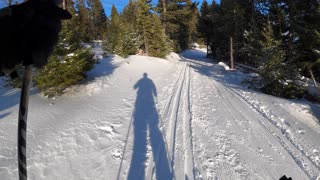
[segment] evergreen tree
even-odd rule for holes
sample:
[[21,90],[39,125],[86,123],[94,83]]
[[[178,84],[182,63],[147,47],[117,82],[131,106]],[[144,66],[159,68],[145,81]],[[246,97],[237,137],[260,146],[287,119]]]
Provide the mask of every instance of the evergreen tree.
[[85,0],[77,0],[76,3],[77,13],[79,17],[80,27],[79,32],[80,30],[80,39],[83,39],[84,42],[91,42],[92,38],[90,34],[91,34],[90,29],[90,27],[94,27],[93,26],[91,19],[89,10],[86,6]]
[[139,48],[144,49],[148,55],[152,56],[163,57],[167,54],[169,48],[168,47],[167,39],[160,21],[158,16],[150,12],[151,6],[145,1],[141,0],[137,2],[130,2],[124,9],[123,13],[119,15],[115,7],[112,8],[110,29],[109,27],[103,47],[106,52],[111,53],[117,54],[125,57],[132,54],[136,54]]
[[113,4],[111,14],[111,19],[110,26],[107,30],[107,31],[103,45],[103,50],[110,54],[116,53],[114,54],[122,54],[121,41],[121,36],[123,36],[123,32],[121,32],[121,20],[118,12],[115,6]]
[[151,23],[147,25],[149,25],[149,26],[146,32],[146,34],[148,41],[148,55],[156,57],[161,57],[163,58],[168,54],[169,50],[169,46],[168,41],[169,41],[165,34],[164,30],[161,24],[161,22],[159,18],[156,14],[152,14],[150,17]]
[[[280,0],[221,0],[220,6],[214,3],[210,6],[204,1],[201,7],[198,28],[202,37],[207,39],[208,44],[215,57],[220,60],[228,60],[230,55],[229,50],[230,43],[228,39],[233,39],[234,52],[236,61],[248,64],[256,67],[260,67],[260,77],[261,89],[264,91],[274,95],[288,97],[295,97],[300,96],[302,91],[296,87],[295,82],[302,75],[310,77],[310,71],[315,72],[316,79],[320,79],[320,55],[319,51],[320,43],[319,35],[320,29],[319,19],[320,15],[319,0],[298,1]],[[268,27],[264,26],[265,22],[268,22]]]
[[196,29],[195,27],[196,23],[193,17],[197,14],[196,8],[196,4],[191,2],[190,0],[168,0],[166,2],[165,13],[164,11],[163,2],[161,1],[159,2],[157,10],[159,11],[163,24],[165,28],[165,32],[174,43],[174,51],[180,51],[186,49],[191,46],[191,41],[190,37],[194,35]]
[[125,6],[122,12],[121,16],[124,22],[128,24],[130,24],[130,27],[131,25],[134,30],[138,29],[138,20],[137,22],[138,14],[139,2],[134,1],[130,0],[127,6]]
[[253,52],[253,57],[257,58],[259,66],[258,74],[261,75],[250,82],[260,89],[264,92],[272,95],[289,98],[301,98],[304,93],[304,89],[295,84],[295,82],[298,78],[296,69],[288,68],[285,58],[285,52],[283,49],[281,40],[276,40],[272,29],[270,24],[262,31],[261,35],[262,39],[260,40],[258,39],[254,40],[254,37],[249,34],[247,35],[252,37],[249,38],[250,50],[252,50],[248,52]]
[[55,49],[53,53],[49,58],[48,64],[43,68],[38,70],[36,74],[34,79],[38,88],[41,90],[44,95],[49,96],[54,96],[62,94],[64,90],[68,87],[77,83],[82,80],[86,77],[85,72],[93,68],[94,63],[93,56],[90,49],[83,47],[80,37],[80,33],[79,16],[75,16],[76,12],[74,6],[69,3],[68,10],[73,14],[73,18],[69,21],[64,22],[60,35],[60,41]]
[[142,29],[142,34],[144,43],[144,47],[148,55],[153,56],[159,57],[163,57],[167,54],[168,50],[167,39],[160,21],[159,17],[155,14],[153,14],[149,11],[151,8],[149,4],[142,0],[139,1],[138,15],[138,19],[137,19],[141,29]]
[[210,11],[209,6],[206,0],[204,0],[201,5],[199,18],[198,22],[197,27],[198,32],[204,37],[207,37],[207,39],[210,35],[209,30],[209,24],[211,20],[209,16],[210,16]]
[[300,70],[299,74],[311,77],[309,73],[311,70],[315,71],[317,75],[316,78],[320,80],[320,75],[316,72],[320,72],[318,68],[319,64],[319,53],[317,53],[316,49],[319,49],[320,43],[319,35],[320,29],[320,23],[319,19],[320,15],[319,5],[319,1],[315,0],[301,1],[275,0],[269,2],[269,7],[270,11],[269,15],[271,20],[273,23],[273,29],[275,29],[277,37],[282,40],[282,45],[285,51],[285,55],[286,63],[291,69]]
[[107,25],[107,17],[106,17],[104,9],[100,1],[101,0],[88,0],[88,5],[90,9],[90,13],[92,20],[92,35],[93,39],[102,39],[102,38],[106,31]]
[[125,34],[124,40],[125,38],[125,40],[123,45],[126,52],[125,54],[132,55],[137,53],[138,49],[142,47],[143,45],[143,35],[143,30],[141,26],[138,21],[139,6],[139,2],[130,1],[129,3],[124,9],[121,15],[121,19],[123,23]]
[[190,7],[190,20],[188,24],[188,44],[189,44],[188,48],[190,48],[192,43],[193,43],[197,42],[198,36],[197,28],[199,13],[197,6],[198,5],[191,2],[193,1],[189,0],[187,2],[187,6]]
[[319,67],[320,63],[320,54],[319,50],[320,44],[320,2],[316,0],[307,0],[309,1],[298,2],[293,5],[291,1],[291,6],[296,6],[290,10],[295,12],[292,18],[291,22],[295,22],[295,25],[291,27],[294,28],[293,33],[294,31],[293,37],[291,37],[292,44],[290,58],[297,67],[301,69],[301,73],[310,77],[309,72],[311,70],[316,72],[316,79],[320,80],[320,71]]

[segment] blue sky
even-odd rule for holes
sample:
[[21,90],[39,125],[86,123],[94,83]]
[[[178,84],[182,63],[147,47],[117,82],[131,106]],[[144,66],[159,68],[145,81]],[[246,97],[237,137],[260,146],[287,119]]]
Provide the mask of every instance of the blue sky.
[[[116,6],[117,10],[121,12],[124,7],[128,4],[129,0],[114,0],[116,1],[110,0],[101,0],[102,3],[105,9],[106,15],[109,16],[110,16],[111,12],[112,4],[114,4]],[[199,6],[200,6],[203,0],[191,0],[194,2],[199,2]],[[156,5],[158,2],[158,0],[152,0],[151,4]],[[207,0],[207,1],[210,5],[213,0]],[[219,3],[221,1],[219,0],[215,0],[215,1]]]
[[[119,12],[121,12],[124,7],[128,4],[129,0],[101,0],[102,3],[105,9],[106,15],[110,17],[112,5],[114,4]],[[194,2],[199,2],[199,8],[203,0],[191,0]],[[158,0],[152,0],[151,4],[156,5],[158,2]],[[5,5],[2,0],[0,0],[0,7],[6,6]],[[211,3],[213,0],[207,0],[208,3]],[[215,0],[215,1],[219,3],[221,1],[219,0]],[[20,0],[16,0],[18,1]]]

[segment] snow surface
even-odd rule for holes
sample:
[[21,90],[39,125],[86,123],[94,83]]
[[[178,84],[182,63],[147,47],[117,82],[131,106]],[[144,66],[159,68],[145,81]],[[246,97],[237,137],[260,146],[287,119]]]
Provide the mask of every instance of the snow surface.
[[[223,65],[216,64],[205,58],[205,52],[198,49],[184,52],[180,55],[172,53],[165,59],[154,58],[143,56],[131,56],[126,59],[116,56],[111,56],[100,61],[93,70],[88,73],[89,80],[81,85],[69,88],[64,96],[51,99],[44,98],[35,88],[31,92],[27,138],[27,157],[29,179],[37,180],[72,179],[79,180],[134,179],[278,179],[284,175],[297,179],[320,179],[320,128],[319,124],[320,114],[319,105],[306,101],[288,100],[274,97],[250,90],[241,85],[241,81],[249,75],[236,71],[227,71]],[[19,90],[4,87],[0,78],[0,180],[14,180],[18,178],[16,145]]]

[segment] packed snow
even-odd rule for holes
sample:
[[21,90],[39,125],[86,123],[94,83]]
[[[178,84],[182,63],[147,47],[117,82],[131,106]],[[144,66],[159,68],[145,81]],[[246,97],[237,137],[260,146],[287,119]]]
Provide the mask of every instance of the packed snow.
[[[248,89],[240,82],[250,75],[235,70],[230,72],[226,64],[215,62],[205,58],[205,50],[195,49],[179,54],[172,53],[164,59],[141,56],[131,56],[125,59],[117,56],[111,56],[101,59],[94,69],[88,73],[88,80],[80,85],[67,89],[65,95],[55,98],[45,98],[35,89],[31,90],[28,121],[27,144],[28,179],[37,180],[63,180],[148,179],[224,179],[278,179],[284,175],[297,179],[311,179],[320,180],[320,114],[319,105],[303,100],[288,100],[267,95]],[[16,141],[19,97],[20,90],[6,87],[0,78],[0,180],[14,180],[18,178]],[[99,53],[97,59],[103,56]]]

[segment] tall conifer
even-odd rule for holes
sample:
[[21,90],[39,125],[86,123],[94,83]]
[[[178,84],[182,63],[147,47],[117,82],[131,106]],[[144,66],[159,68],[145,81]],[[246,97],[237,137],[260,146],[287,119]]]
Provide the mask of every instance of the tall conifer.
[[92,20],[93,27],[92,28],[92,33],[93,33],[92,37],[95,39],[102,39],[103,36],[106,31],[107,25],[107,17],[106,17],[104,9],[100,0],[88,0],[88,2],[87,2],[90,9],[90,13]]

